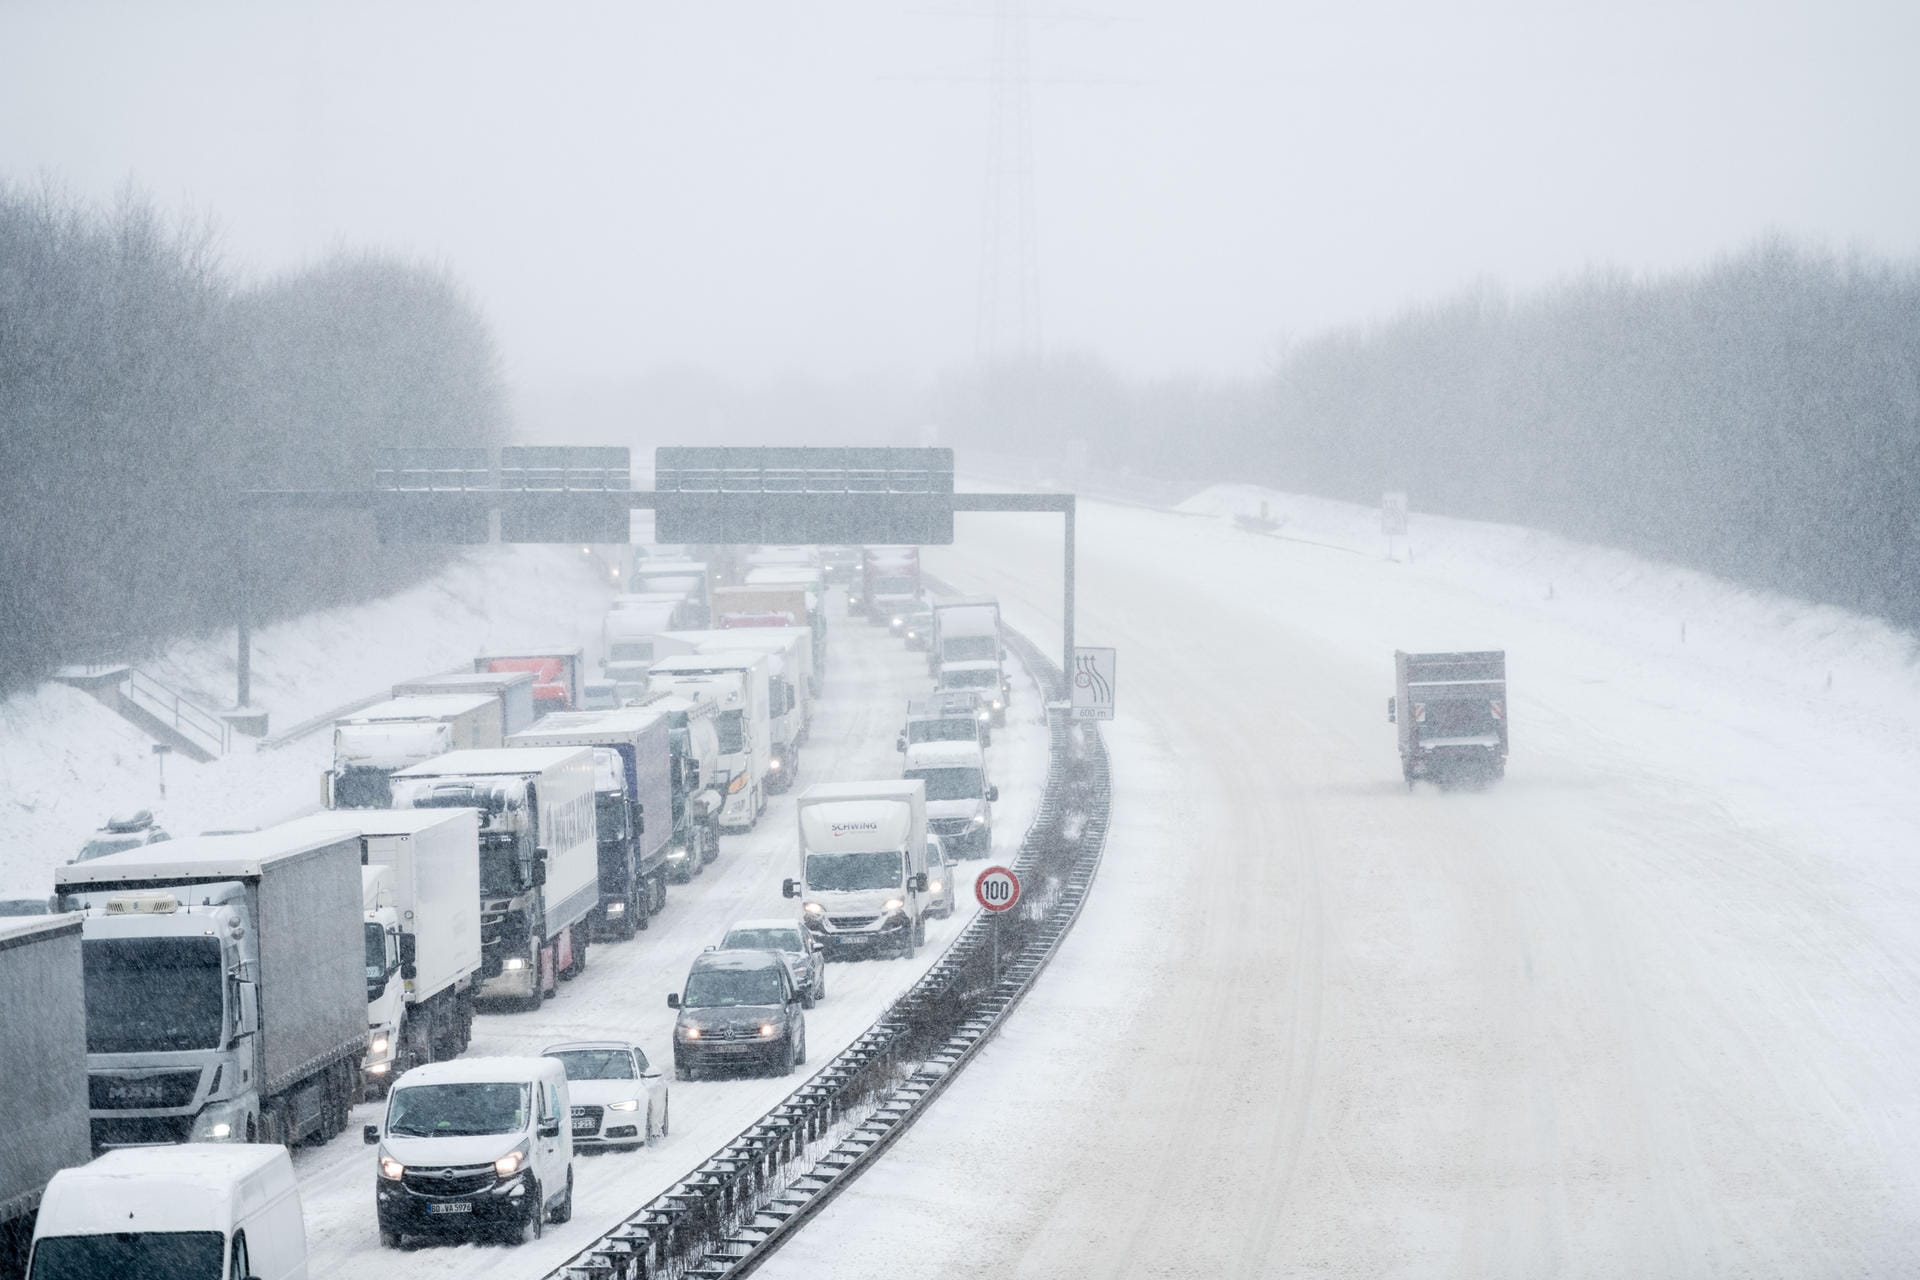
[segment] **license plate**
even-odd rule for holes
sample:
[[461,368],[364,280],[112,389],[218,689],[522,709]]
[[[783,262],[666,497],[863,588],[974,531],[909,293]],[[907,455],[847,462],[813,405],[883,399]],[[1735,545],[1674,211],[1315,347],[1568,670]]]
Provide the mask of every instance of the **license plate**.
[[596,1123],[590,1118],[574,1118],[572,1125],[573,1133],[592,1133],[596,1131],[597,1127]]
[[470,1202],[460,1201],[432,1203],[428,1207],[428,1213],[433,1214],[471,1214],[473,1207]]

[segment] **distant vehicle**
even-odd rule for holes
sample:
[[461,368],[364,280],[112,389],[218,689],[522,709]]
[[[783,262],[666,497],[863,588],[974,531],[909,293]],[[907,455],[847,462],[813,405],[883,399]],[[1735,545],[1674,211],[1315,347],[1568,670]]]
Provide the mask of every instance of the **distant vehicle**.
[[955,911],[955,870],[958,860],[957,855],[949,851],[945,841],[938,835],[930,831],[928,837],[927,873],[929,877],[929,892],[926,913],[931,918],[949,919]]
[[425,1064],[405,1074],[395,1084],[387,1102],[384,1126],[366,1125],[364,1142],[377,1146],[376,1199],[381,1245],[397,1248],[407,1236],[490,1235],[514,1244],[542,1236],[544,1224],[569,1222],[573,1208],[573,1144],[569,1083],[562,1063],[550,1057],[498,1057]]
[[683,992],[667,995],[668,1006],[679,1011],[674,1032],[674,1059],[677,1079],[688,1080],[705,1068],[755,1064],[783,1076],[807,1060],[802,992],[794,985],[786,958],[774,951],[723,951],[704,952],[694,959]]
[[1388,701],[1388,720],[1396,725],[1404,779],[1409,787],[1424,777],[1439,784],[1491,782],[1503,777],[1508,751],[1507,691],[1504,650],[1418,654],[1395,651],[1396,694]]
[[993,725],[1003,724],[1012,689],[1005,672],[1006,651],[1002,638],[999,608],[995,599],[944,600],[933,608],[934,623],[933,638],[929,653],[929,665],[940,691],[971,689],[979,692],[989,709]]
[[727,775],[718,822],[722,830],[751,830],[766,809],[768,781],[772,771],[771,718],[771,658],[765,653],[725,652],[669,656],[654,663],[649,674],[649,687],[653,691],[709,700],[716,705],[720,755],[719,769]]
[[283,1146],[258,1144],[189,1144],[113,1151],[88,1164],[56,1174],[46,1191],[33,1246],[29,1280],[68,1280],[80,1277],[125,1277],[129,1280],[170,1280],[174,1277],[247,1278],[254,1280],[305,1280],[308,1266],[302,1207],[289,1155]]
[[653,1138],[669,1133],[669,1087],[638,1046],[625,1041],[579,1041],[551,1045],[542,1050],[542,1056],[559,1060],[567,1074],[571,1105],[571,1127],[576,1150],[622,1147],[630,1149],[651,1145]]
[[874,546],[863,548],[857,599],[850,591],[850,612],[865,612],[872,623],[891,625],[893,619],[921,599],[922,585],[919,548],[907,546]]
[[974,742],[983,749],[991,743],[991,711],[976,691],[955,690],[936,693],[926,698],[909,700],[905,725],[896,743],[896,749],[903,753],[916,744],[930,742]]
[[986,780],[984,755],[976,744],[961,742],[928,742],[907,747],[902,777],[925,783],[928,828],[943,839],[951,852],[984,854],[992,848],[992,804],[998,797],[998,790]]
[[483,654],[474,660],[474,673],[493,674],[516,671],[532,672],[535,679],[532,695],[536,716],[555,711],[578,709],[583,695],[582,682],[586,675],[583,651],[575,647],[557,646],[547,649],[506,651]]
[[85,842],[72,862],[83,862],[171,839],[168,833],[158,827],[150,810],[140,809],[114,815]]
[[533,696],[536,675],[530,671],[501,671],[497,672],[456,672],[415,678],[396,684],[391,690],[393,697],[482,694],[496,698],[502,703],[502,733],[512,734],[531,724],[536,714]]
[[809,931],[793,919],[763,919],[736,922],[727,932],[719,945],[719,950],[767,950],[780,953],[787,960],[793,982],[802,991],[804,1008],[811,1009],[825,997],[827,960],[824,949]]
[[454,750],[499,748],[504,743],[504,706],[497,694],[470,690],[464,693],[400,696],[364,709],[334,722],[334,766],[323,779],[321,803],[328,809],[385,808],[392,803],[390,779],[394,773]]
[[0,889],[0,917],[18,917],[41,916],[57,913],[61,910],[56,898],[46,892],[21,889]]
[[613,679],[597,678],[583,681],[583,709],[589,711],[613,710],[622,705],[621,691],[617,682]]
[[858,578],[861,562],[861,548],[854,546],[830,546],[821,548],[821,565],[823,576],[828,583],[851,584]]
[[932,627],[932,609],[930,605],[922,603],[908,609],[905,614],[903,636],[908,650],[923,651],[929,649]]

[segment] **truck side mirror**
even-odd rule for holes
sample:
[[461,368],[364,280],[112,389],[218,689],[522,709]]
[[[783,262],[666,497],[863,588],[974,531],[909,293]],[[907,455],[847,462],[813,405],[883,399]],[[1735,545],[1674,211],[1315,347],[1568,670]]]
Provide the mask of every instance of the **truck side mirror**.
[[417,976],[416,968],[417,940],[413,934],[402,932],[398,938],[402,977],[410,981]]
[[799,897],[799,887],[797,881],[792,878],[786,878],[782,884],[782,893],[784,898],[792,899]]
[[996,802],[999,798],[999,793],[997,787],[990,785],[986,790],[985,796],[988,802]]
[[1388,719],[1389,723],[1397,723],[1397,695],[1395,696],[1390,696],[1387,702]]
[[896,751],[902,753],[906,751],[907,745],[904,733],[896,739]]
[[681,999],[679,993],[668,993],[666,997],[666,1005],[671,1009],[679,1009],[681,1006]]
[[363,1129],[363,1142],[367,1145],[376,1145],[380,1139],[380,1133],[378,1124],[366,1124]]
[[547,881],[547,865],[548,851],[542,848],[536,849],[530,877],[532,887],[543,887]]
[[542,1137],[559,1137],[559,1119],[548,1119],[540,1122],[538,1126],[538,1134]]
[[916,873],[910,878],[909,886],[914,892],[927,892],[929,880],[926,873]]

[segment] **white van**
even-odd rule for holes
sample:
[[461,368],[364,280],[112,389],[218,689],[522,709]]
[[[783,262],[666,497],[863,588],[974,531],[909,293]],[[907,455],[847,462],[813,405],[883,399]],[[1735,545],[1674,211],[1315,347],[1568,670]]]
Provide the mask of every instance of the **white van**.
[[992,849],[992,803],[998,799],[998,789],[986,780],[984,753],[974,741],[930,741],[907,746],[902,777],[925,783],[927,828],[942,838],[950,855],[985,857]]
[[54,1277],[99,1277],[103,1280],[131,1280],[135,1277],[192,1276],[215,1280],[306,1280],[308,1271],[302,1209],[288,1152],[279,1145],[217,1143],[128,1148],[111,1151],[88,1164],[56,1173],[46,1189],[39,1211],[27,1275],[32,1280]]
[[571,1106],[564,1066],[556,1058],[500,1057],[446,1061],[413,1068],[397,1080],[388,1099],[385,1126],[366,1125],[364,1141],[377,1146],[376,1197],[381,1245],[396,1248],[404,1236],[489,1235],[514,1243],[541,1236],[545,1224],[568,1222],[573,1205]]

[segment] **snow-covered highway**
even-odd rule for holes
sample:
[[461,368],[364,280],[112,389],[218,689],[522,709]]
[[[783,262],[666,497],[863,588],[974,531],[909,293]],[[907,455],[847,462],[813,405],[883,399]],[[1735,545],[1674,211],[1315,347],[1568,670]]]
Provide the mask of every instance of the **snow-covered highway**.
[[[1590,1275],[1910,1275],[1920,1244],[1920,930],[1919,702],[1910,671],[1868,655],[1827,695],[1805,657],[1810,611],[1738,598],[1696,609],[1692,644],[1645,635],[1635,612],[1670,586],[1642,565],[1645,583],[1583,596],[1564,545],[1503,564],[1510,538],[1410,565],[1332,547],[1246,535],[1222,521],[1082,504],[1079,639],[1121,648],[1115,818],[1100,879],[1078,927],[1007,1028],[912,1133],[768,1265],[771,1277]],[[1506,647],[1515,744],[1508,780],[1484,794],[1406,791],[1384,716],[1394,648]],[[1058,622],[1057,520],[965,516],[957,545],[929,562],[956,585],[997,589],[1011,621],[1044,643]],[[1842,695],[1869,678],[1886,682],[1886,698]]]

